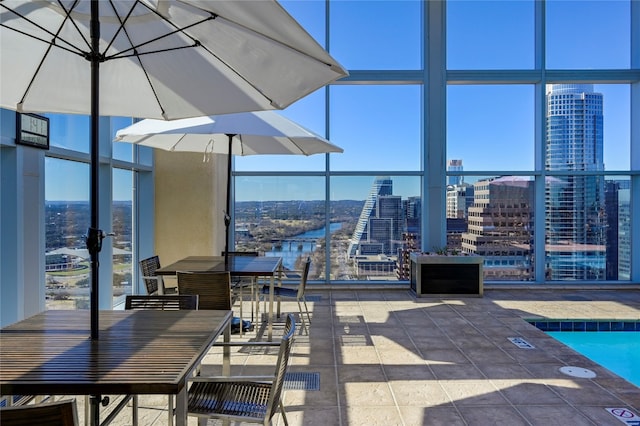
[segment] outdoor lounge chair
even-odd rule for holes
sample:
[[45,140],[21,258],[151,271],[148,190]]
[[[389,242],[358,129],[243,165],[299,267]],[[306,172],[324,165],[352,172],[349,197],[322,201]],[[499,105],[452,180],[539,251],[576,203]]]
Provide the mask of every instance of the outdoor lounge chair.
[[0,421],[3,426],[31,426],[36,424],[40,426],[77,426],[79,425],[75,398],[53,402],[21,405],[0,408]]
[[161,294],[159,295],[168,294],[176,294],[178,288],[174,287],[165,287],[163,277],[156,274],[156,270],[161,267],[160,263],[159,256],[155,255],[140,261],[139,263],[142,275],[148,294],[150,295]]
[[179,294],[183,295],[187,294],[199,296],[199,309],[220,310],[232,310],[231,284],[229,272],[182,272],[178,271],[177,276]]
[[125,310],[151,309],[162,310],[198,310],[198,295],[186,295],[127,295],[125,301]]
[[[305,296],[306,286],[310,268],[311,260],[309,256],[304,264],[302,271],[300,273],[300,277],[296,287],[286,287],[277,286],[273,287],[274,297],[277,297],[279,302],[282,299],[291,299],[296,300],[298,306],[303,330],[308,334],[308,330],[306,326],[305,315],[309,325],[311,322],[310,316]],[[264,297],[268,296],[270,291],[270,285],[264,285],[261,292]],[[290,281],[285,278],[284,282]]]
[[[239,376],[197,377],[190,380],[192,384],[188,392],[188,414],[202,418],[210,418],[228,421],[256,423],[268,425],[279,408],[285,425],[289,425],[282,400],[282,394],[296,327],[293,315],[288,314],[284,334],[279,344],[278,356],[273,376]],[[250,342],[239,344],[245,346],[263,343],[276,343],[274,342]]]
[[[231,286],[234,297],[240,300],[240,318],[243,318],[243,310],[244,290],[248,288],[250,292],[251,302],[251,322],[254,323],[254,303],[257,303],[257,297],[256,280],[254,277],[238,276],[231,275]],[[259,252],[255,251],[230,251],[227,253],[231,256],[244,256],[255,257],[259,256]],[[220,256],[225,256],[226,252],[222,251]]]

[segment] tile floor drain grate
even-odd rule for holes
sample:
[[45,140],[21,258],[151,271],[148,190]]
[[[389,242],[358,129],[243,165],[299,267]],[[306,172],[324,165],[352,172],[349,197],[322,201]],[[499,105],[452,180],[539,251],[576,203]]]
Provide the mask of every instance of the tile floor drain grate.
[[535,349],[535,346],[526,341],[524,338],[520,337],[508,337],[508,340],[512,342],[513,344],[522,349]]
[[284,387],[287,390],[307,390],[311,391],[316,390],[320,390],[320,373],[296,372],[290,372],[286,373]]

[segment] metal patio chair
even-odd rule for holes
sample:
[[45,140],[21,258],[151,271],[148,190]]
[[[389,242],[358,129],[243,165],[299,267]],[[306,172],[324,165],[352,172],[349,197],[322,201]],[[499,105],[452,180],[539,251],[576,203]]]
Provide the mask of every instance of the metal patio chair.
[[125,301],[125,310],[153,309],[160,310],[198,310],[198,295],[180,295],[176,294],[174,295],[127,295]]
[[161,267],[160,263],[159,256],[155,255],[140,261],[139,264],[144,282],[149,295],[161,294],[159,295],[168,294],[177,294],[177,287],[166,287],[162,276],[156,274],[156,270]]
[[77,411],[76,399],[69,399],[46,403],[41,403],[21,405],[0,408],[0,423],[4,426],[31,426],[36,424],[40,426],[79,426]]
[[[310,315],[305,297],[306,287],[310,268],[311,260],[308,256],[300,273],[300,278],[295,287],[277,286],[273,286],[273,295],[278,298],[278,302],[282,299],[291,299],[296,300],[298,307],[303,330],[308,334],[308,330],[306,325],[305,316],[310,326],[311,322]],[[270,292],[270,285],[264,285],[262,289],[261,294],[265,297],[265,301]],[[284,282],[291,281],[284,278]]]
[[[293,344],[296,326],[293,315],[289,314],[286,321],[284,334],[279,344],[278,356],[273,376],[235,376],[197,377],[190,380],[192,384],[188,392],[188,414],[206,419],[219,419],[227,421],[257,423],[267,425],[272,424],[272,419],[278,409],[282,416],[284,424],[288,425],[286,414],[282,400],[285,377],[288,368],[290,352]],[[250,342],[240,344],[246,346],[254,344]]]

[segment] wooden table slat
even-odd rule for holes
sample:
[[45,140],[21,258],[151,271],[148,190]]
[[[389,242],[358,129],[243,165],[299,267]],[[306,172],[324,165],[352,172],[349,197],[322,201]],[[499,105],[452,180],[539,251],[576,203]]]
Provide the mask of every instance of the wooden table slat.
[[4,328],[0,332],[0,395],[23,394],[178,394],[184,387],[189,374],[230,321],[232,311],[101,311],[98,341],[91,341],[89,311],[70,311],[58,310],[44,312]]

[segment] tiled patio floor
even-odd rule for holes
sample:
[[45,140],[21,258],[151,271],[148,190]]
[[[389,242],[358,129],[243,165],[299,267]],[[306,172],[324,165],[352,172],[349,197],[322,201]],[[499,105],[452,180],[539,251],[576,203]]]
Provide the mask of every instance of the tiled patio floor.
[[[320,390],[287,390],[284,399],[290,425],[509,425],[571,426],[588,425],[624,425],[604,409],[620,407],[640,414],[640,389],[573,351],[522,319],[538,317],[573,319],[619,319],[640,320],[640,291],[504,290],[486,290],[484,298],[416,298],[406,290],[313,292],[311,335],[297,335],[289,371],[320,373]],[[243,350],[232,354],[232,374],[256,374],[275,363],[275,352],[250,354]],[[141,397],[141,425],[166,425],[165,397]],[[573,378],[558,371],[563,365],[592,369],[598,376],[593,379]],[[205,360],[204,373],[218,373],[221,355],[213,348]],[[507,338],[520,336],[533,345],[535,349],[520,349]],[[130,424],[129,410],[125,410],[115,424]],[[282,312],[298,312],[296,303],[283,303]],[[277,414],[275,422],[284,424]],[[198,424],[194,417],[189,424]]]

